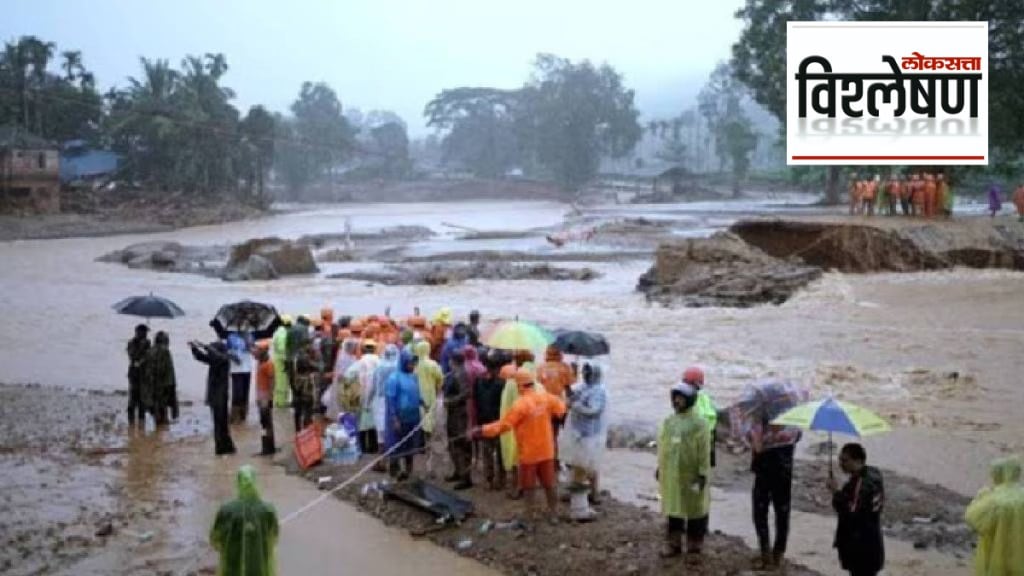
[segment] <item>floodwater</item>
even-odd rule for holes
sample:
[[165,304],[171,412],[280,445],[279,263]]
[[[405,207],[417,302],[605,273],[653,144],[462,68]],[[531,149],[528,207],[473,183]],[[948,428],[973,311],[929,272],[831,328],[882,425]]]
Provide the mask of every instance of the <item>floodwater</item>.
[[[1006,271],[959,270],[921,274],[826,275],[784,305],[745,309],[669,309],[647,303],[633,288],[649,260],[587,264],[605,274],[600,280],[584,283],[471,281],[454,287],[380,286],[319,276],[234,284],[197,276],[160,273],[95,262],[96,257],[138,241],[173,240],[189,244],[214,244],[274,235],[287,238],[343,230],[347,218],[355,232],[405,224],[427,226],[441,235],[410,250],[422,254],[464,249],[452,224],[480,230],[525,230],[560,225],[570,207],[552,202],[474,202],[455,204],[393,204],[317,207],[256,220],[149,235],[0,243],[0,304],[4,325],[0,333],[0,381],[114,390],[125,388],[124,345],[138,319],[113,314],[110,305],[126,296],[151,292],[172,299],[187,312],[184,318],[151,321],[152,328],[170,332],[181,397],[201,402],[205,373],[189,354],[185,341],[213,337],[206,324],[221,304],[246,298],[272,303],[285,313],[315,313],[328,304],[339,314],[382,313],[389,305],[394,315],[407,315],[417,305],[427,313],[449,304],[461,318],[475,307],[486,319],[516,316],[554,326],[603,331],[611,343],[609,382],[613,420],[652,428],[668,409],[667,389],[689,363],[705,366],[710,393],[723,405],[736,398],[746,383],[769,374],[801,381],[817,395],[831,393],[877,410],[894,423],[894,433],[865,442],[872,462],[970,494],[986,482],[988,461],[998,454],[1024,452],[1020,355],[1024,347],[1024,275]],[[383,527],[331,498],[283,531],[280,554],[282,573],[323,573],[344,559],[346,571],[362,560],[373,573],[394,573],[415,560],[417,573],[483,573],[483,568]],[[233,470],[249,456],[215,460],[207,443],[172,447],[162,465],[141,457],[126,464],[127,485],[150,490],[169,461],[188,463],[184,481],[165,487],[181,494],[190,504],[154,553],[192,557],[206,533],[215,505],[233,494]],[[701,235],[728,225],[738,215],[764,211],[783,212],[790,198],[760,203],[601,207],[585,211],[596,218],[655,216],[685,223],[681,234]],[[265,496],[285,514],[318,494],[309,484],[260,464]],[[529,250],[552,250],[534,239],[473,242]],[[238,440],[243,456],[255,451],[259,434],[251,430]],[[112,560],[93,557],[95,574]]]

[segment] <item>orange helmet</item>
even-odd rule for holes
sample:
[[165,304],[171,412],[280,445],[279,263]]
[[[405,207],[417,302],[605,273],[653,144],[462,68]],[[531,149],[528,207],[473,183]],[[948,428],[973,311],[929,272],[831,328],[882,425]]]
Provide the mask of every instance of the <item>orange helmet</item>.
[[683,372],[682,381],[684,382],[698,387],[702,387],[704,383],[704,373],[702,369],[696,366],[690,366]]

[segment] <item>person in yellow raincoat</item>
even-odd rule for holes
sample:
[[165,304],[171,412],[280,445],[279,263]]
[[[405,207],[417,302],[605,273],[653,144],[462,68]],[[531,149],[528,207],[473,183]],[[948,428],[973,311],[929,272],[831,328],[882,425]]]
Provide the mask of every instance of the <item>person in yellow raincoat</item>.
[[436,419],[433,408],[440,390],[443,383],[443,377],[439,364],[431,359],[431,344],[424,339],[415,344],[413,349],[418,361],[415,372],[419,382],[421,396],[424,406],[423,430],[428,440],[434,431]]
[[287,355],[287,335],[292,323],[292,318],[288,315],[281,315],[282,325],[276,329],[272,336],[272,359],[275,371],[275,380],[273,394],[273,406],[279,409],[287,409],[290,405],[290,388]]
[[1021,483],[1021,461],[1015,457],[996,459],[991,466],[992,484],[981,490],[965,511],[966,522],[979,536],[975,559],[975,576],[1024,576],[1024,487]]
[[711,439],[710,428],[707,422],[695,409],[698,393],[697,389],[687,383],[679,383],[672,387],[670,395],[674,413],[663,421],[658,431],[658,468],[656,474],[659,484],[663,513],[667,518],[667,529],[665,546],[661,553],[663,557],[677,556],[682,552],[681,537],[685,533],[687,542],[687,553],[696,559],[701,552],[705,535],[707,531],[710,506],[710,459]]
[[275,549],[279,534],[279,525],[274,507],[262,501],[259,496],[252,466],[244,465],[239,470],[236,478],[238,497],[220,507],[209,535],[211,544],[220,554],[217,576],[273,576],[276,572]]
[[[500,449],[503,468],[507,473],[511,473],[512,479],[509,496],[517,499],[522,493],[519,488],[518,477],[518,454],[516,440],[513,432],[506,432],[500,436]],[[519,396],[517,383],[514,379],[516,368],[515,364],[510,363],[500,367],[498,378],[504,381],[504,385],[501,396],[499,418],[504,418],[510,410]]]

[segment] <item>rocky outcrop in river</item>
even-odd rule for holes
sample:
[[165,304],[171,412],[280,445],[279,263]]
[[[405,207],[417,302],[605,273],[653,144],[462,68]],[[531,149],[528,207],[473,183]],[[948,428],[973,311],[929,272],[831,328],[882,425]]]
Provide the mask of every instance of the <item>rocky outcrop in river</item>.
[[272,238],[253,239],[232,248],[230,257],[221,275],[223,279],[228,281],[267,280],[287,275],[296,275],[313,274],[319,271],[309,246],[271,237]]
[[821,276],[821,269],[773,257],[749,245],[736,235],[728,233],[718,233],[708,238],[686,239],[661,244],[656,253],[655,263],[639,280],[637,288],[651,300],[666,304],[677,303],[694,307],[712,306],[745,307],[766,303],[780,304],[785,301],[798,289]]

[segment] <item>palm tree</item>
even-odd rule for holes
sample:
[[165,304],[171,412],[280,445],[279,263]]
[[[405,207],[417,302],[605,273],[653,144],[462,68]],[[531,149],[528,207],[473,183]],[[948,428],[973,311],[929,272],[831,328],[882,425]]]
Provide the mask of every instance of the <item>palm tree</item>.
[[64,60],[61,66],[65,73],[65,80],[70,83],[75,81],[75,79],[80,77],[84,71],[82,60],[82,55],[80,51],[65,51],[61,53]]

